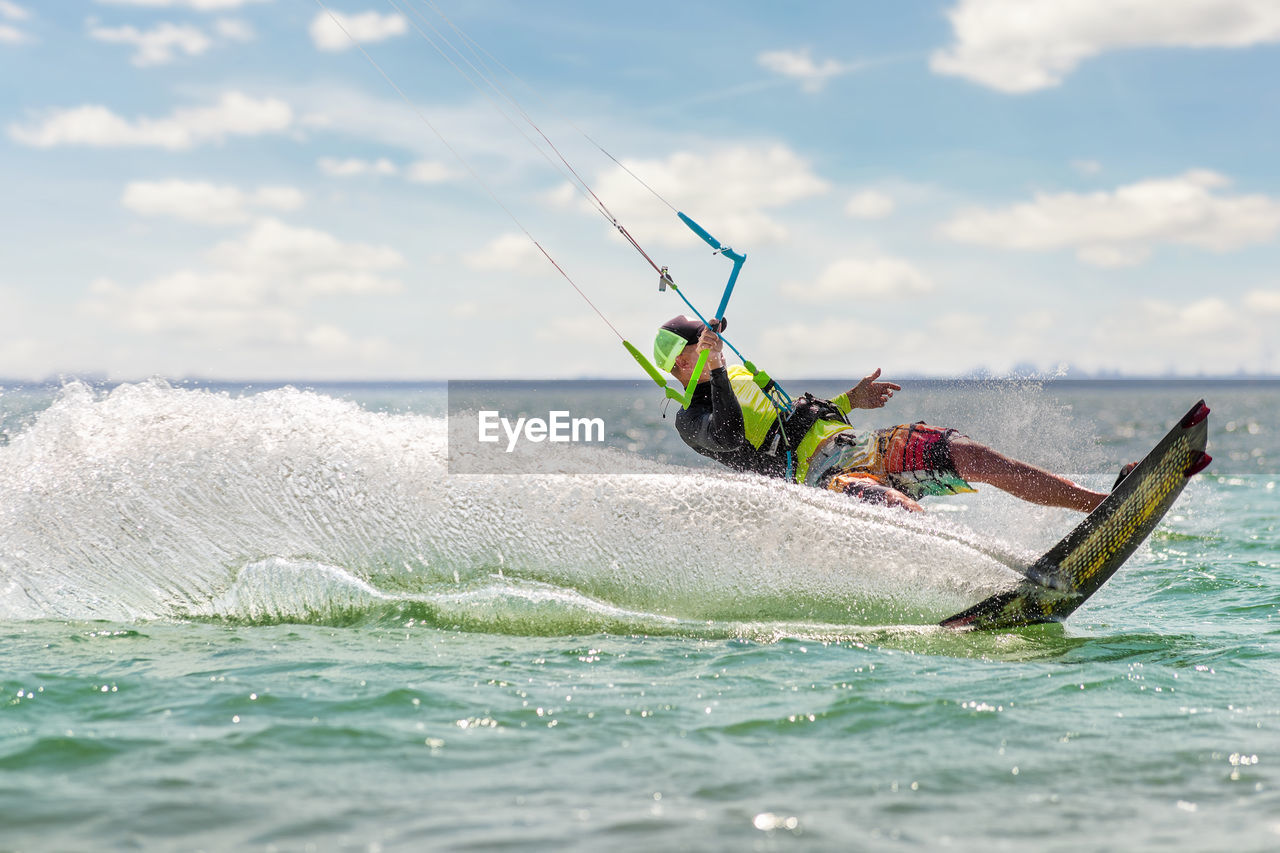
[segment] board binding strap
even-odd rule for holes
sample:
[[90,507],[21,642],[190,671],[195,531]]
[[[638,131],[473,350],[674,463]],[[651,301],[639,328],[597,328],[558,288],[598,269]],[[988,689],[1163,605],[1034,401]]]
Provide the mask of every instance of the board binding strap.
[[1064,620],[1099,589],[1133,553],[1165,515],[1191,477],[1203,470],[1212,459],[1206,452],[1209,409],[1203,399],[1189,410],[1156,446],[1075,529],[1024,571],[1025,577],[1015,588],[996,594],[941,622],[940,626],[959,629],[1003,629]]

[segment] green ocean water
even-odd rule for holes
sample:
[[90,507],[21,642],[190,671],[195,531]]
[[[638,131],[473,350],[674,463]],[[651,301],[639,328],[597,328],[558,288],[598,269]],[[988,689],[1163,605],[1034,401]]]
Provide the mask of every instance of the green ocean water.
[[638,475],[605,450],[567,459],[572,475],[514,468],[514,476],[461,477],[448,474],[443,388],[402,386],[201,389],[152,383],[113,388],[5,388],[0,401],[0,850],[656,850],[1272,850],[1280,846],[1280,701],[1276,576],[1280,558],[1280,385],[1248,383],[1176,383],[912,384],[866,425],[927,418],[1102,488],[1201,396],[1211,405],[1210,471],[1193,481],[1149,542],[1067,624],[993,633],[955,633],[930,624],[1016,578],[1009,567],[1029,560],[1068,531],[1078,515],[1028,507],[994,492],[929,501],[923,520],[717,471],[682,450],[655,403],[612,426],[646,462]]

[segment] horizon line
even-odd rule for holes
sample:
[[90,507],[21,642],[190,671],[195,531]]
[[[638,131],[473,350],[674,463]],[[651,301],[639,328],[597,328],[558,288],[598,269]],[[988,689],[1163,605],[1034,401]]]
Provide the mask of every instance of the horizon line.
[[[172,377],[159,375],[142,378],[119,378],[90,374],[67,374],[37,379],[0,378],[0,389],[19,387],[61,387],[78,382],[94,385],[119,385],[142,384],[158,380],[177,385],[274,386],[305,385],[338,386],[444,386],[451,382],[629,382],[649,384],[650,380],[638,377],[597,376],[524,377],[410,378],[309,378],[305,377],[241,378],[199,376]],[[916,382],[1027,382],[1054,383],[1085,382],[1103,383],[1110,382],[1280,382],[1280,373],[1148,374],[1130,374],[1108,373],[1055,376],[1028,374],[970,373],[950,375],[905,374],[893,377],[893,381]],[[855,381],[855,376],[789,378],[788,382],[832,383]]]

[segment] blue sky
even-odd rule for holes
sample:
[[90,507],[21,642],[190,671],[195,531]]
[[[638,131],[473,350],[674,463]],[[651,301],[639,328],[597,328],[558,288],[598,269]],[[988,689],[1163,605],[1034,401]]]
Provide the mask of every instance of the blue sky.
[[979,369],[1183,374],[1280,372],[1280,121],[1274,81],[1280,78],[1280,5],[1262,0],[951,0],[911,3],[602,3],[324,0],[409,100],[408,104],[312,0],[0,0],[0,376],[31,379],[62,375],[320,379],[638,376],[613,332],[539,254],[515,220],[540,242],[623,335],[647,350],[653,328],[683,306],[541,152],[422,36],[454,25],[521,77],[502,81],[643,247],[710,311],[729,270],[663,204],[587,142],[583,130],[669,201],[749,257],[728,314],[732,341],[777,376],[956,375]]

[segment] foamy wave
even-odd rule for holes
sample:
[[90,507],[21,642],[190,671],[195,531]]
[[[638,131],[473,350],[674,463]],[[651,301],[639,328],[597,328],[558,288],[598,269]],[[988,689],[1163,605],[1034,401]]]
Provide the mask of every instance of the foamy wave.
[[617,626],[752,621],[857,625],[934,621],[1013,581],[1013,571],[1031,555],[935,517],[920,518],[765,479],[644,463],[645,474],[600,474],[615,463],[609,451],[578,450],[559,459],[561,474],[449,476],[445,424],[440,418],[373,413],[324,395],[286,389],[240,397],[155,383],[122,386],[102,396],[75,384],[0,453],[0,618],[159,619],[198,615],[253,619],[293,619],[343,611],[406,605],[483,630],[515,621],[528,631],[555,630],[553,613],[587,614],[573,624]]

